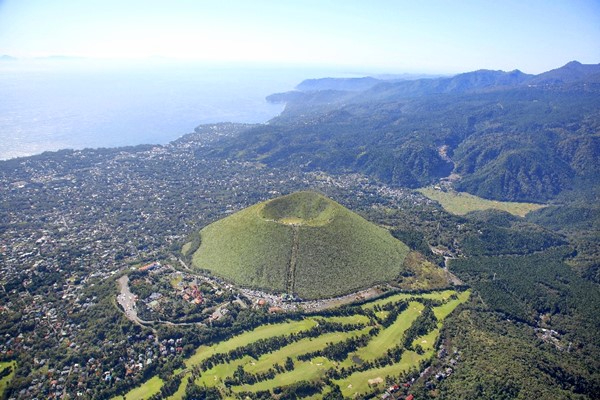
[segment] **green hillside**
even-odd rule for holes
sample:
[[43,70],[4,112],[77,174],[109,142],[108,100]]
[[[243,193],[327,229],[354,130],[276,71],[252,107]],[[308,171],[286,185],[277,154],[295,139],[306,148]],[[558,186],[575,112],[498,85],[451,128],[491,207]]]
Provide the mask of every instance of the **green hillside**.
[[[332,174],[356,172],[390,185],[414,188],[432,185],[454,172],[463,178],[455,184],[457,190],[492,200],[542,203],[556,199],[565,192],[570,192],[576,197],[589,188],[599,186],[600,137],[597,130],[600,125],[598,85],[594,74],[573,72],[573,65],[585,71],[598,71],[599,65],[572,64],[535,78],[520,72],[480,71],[442,78],[380,83],[364,91],[321,90],[280,94],[269,99],[287,102],[285,111],[267,125],[256,126],[218,144],[205,152],[206,156],[261,162],[273,168],[295,168]],[[544,84],[525,84],[530,79]]]
[[303,298],[325,298],[343,294],[381,282],[393,280],[402,272],[404,260],[409,250],[405,244],[392,237],[388,231],[369,222],[335,202],[315,192],[299,192],[252,206],[208,226],[200,231],[201,245],[193,255],[192,262],[194,267],[207,270],[241,285],[279,292],[295,293]]

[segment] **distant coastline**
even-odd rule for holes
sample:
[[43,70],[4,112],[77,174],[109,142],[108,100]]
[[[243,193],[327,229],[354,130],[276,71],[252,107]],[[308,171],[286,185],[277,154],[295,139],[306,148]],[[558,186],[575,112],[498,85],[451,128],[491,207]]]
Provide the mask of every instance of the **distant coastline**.
[[55,150],[127,146],[143,144],[165,144],[193,131],[200,124],[223,122],[263,123],[280,114],[285,105],[266,102],[265,97],[273,93],[290,90],[303,79],[313,76],[319,77],[328,72],[312,70],[226,65],[203,65],[156,60],[152,62],[130,61],[120,65],[109,61],[54,58],[50,59],[22,60],[7,56],[0,63],[0,87],[4,100],[0,105],[0,160],[33,155]]

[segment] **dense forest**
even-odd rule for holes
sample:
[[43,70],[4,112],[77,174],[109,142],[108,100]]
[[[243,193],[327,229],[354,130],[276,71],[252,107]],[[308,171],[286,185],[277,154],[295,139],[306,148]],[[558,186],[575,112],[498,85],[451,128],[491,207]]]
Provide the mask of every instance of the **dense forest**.
[[597,81],[599,66],[582,66],[581,73],[571,72],[573,65],[569,64],[553,73],[563,76],[563,84],[549,84],[542,74],[536,77],[496,71],[479,71],[444,79],[425,79],[412,82],[380,83],[364,91],[317,90],[293,92],[272,97],[273,101],[287,101],[287,107],[283,114],[266,125],[248,130],[230,143],[225,142],[212,151],[214,155],[261,161],[272,166],[292,165],[305,170],[324,170],[337,173],[350,171],[363,173],[389,184],[410,187],[418,187],[433,183],[454,171],[463,178],[456,184],[458,189],[489,199],[545,202],[568,190],[580,191],[591,185],[598,186],[600,147],[600,86]]

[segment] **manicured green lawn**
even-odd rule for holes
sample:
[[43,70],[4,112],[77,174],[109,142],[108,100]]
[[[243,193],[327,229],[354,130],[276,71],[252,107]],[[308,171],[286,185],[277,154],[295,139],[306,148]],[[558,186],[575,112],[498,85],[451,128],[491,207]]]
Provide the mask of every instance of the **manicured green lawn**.
[[[217,387],[223,390],[223,382],[226,377],[231,376],[240,365],[249,373],[255,374],[267,371],[276,364],[283,366],[289,356],[294,362],[294,370],[277,374],[273,379],[250,385],[242,385],[231,388],[235,392],[269,390],[279,386],[286,386],[302,380],[319,380],[324,378],[326,371],[330,368],[346,368],[354,364],[353,355],[369,362],[385,354],[387,350],[401,343],[402,336],[424,309],[424,305],[416,301],[411,301],[408,306],[389,327],[381,330],[366,346],[359,349],[342,362],[335,362],[323,357],[316,357],[307,361],[298,361],[297,356],[322,349],[329,343],[335,343],[367,333],[372,327],[346,332],[330,332],[315,338],[306,338],[290,344],[271,353],[265,354],[256,359],[249,356],[224,364],[219,364],[201,374],[195,383],[200,386]],[[341,388],[344,396],[351,397],[356,394],[370,392],[368,380],[396,375],[418,365],[420,361],[433,357],[434,347],[444,320],[459,304],[468,300],[470,291],[460,293],[450,290],[422,294],[399,294],[362,306],[368,308],[413,297],[441,300],[447,302],[433,309],[438,321],[438,328],[414,340],[413,345],[420,345],[426,353],[420,355],[412,351],[404,351],[399,363],[392,365],[355,373],[336,382]],[[317,325],[317,319],[324,319],[330,322],[367,324],[370,320],[361,314],[340,317],[309,317],[300,321],[292,321],[262,326],[211,346],[201,346],[185,363],[187,368],[192,368],[214,354],[225,353],[258,340],[307,330]],[[147,398],[160,391],[163,381],[156,375],[139,387],[132,390],[125,397],[129,399],[140,399]],[[179,400],[183,398],[191,373],[188,369],[177,392],[168,399]],[[451,294],[458,294],[458,299],[449,300]]]
[[219,364],[215,366],[209,370],[203,372],[200,378],[196,379],[196,384],[200,386],[205,385],[208,387],[212,387],[217,386],[228,376],[232,376],[239,364],[243,366],[249,364],[253,361],[253,357],[247,356],[240,359],[234,360],[232,362],[224,364]]
[[323,318],[328,322],[346,324],[369,324],[369,319],[366,315],[355,314],[357,315],[345,316],[341,316],[329,317]]
[[225,353],[238,347],[246,345],[261,339],[307,330],[316,325],[316,322],[312,319],[303,319],[305,320],[275,324],[263,325],[249,332],[244,333],[227,340],[211,346],[201,346],[195,351],[197,352],[184,362],[188,368],[201,363],[202,361],[215,354],[220,353]]
[[132,399],[140,400],[147,399],[151,396],[159,392],[164,382],[160,377],[154,376],[139,387],[133,389],[124,396],[118,396],[113,398],[113,400]]
[[440,203],[445,210],[451,213],[459,215],[464,215],[470,212],[479,210],[494,209],[508,212],[514,215],[523,217],[528,213],[543,207],[544,205],[530,203],[510,202],[503,202],[484,199],[464,192],[449,191],[445,192],[430,187],[418,189],[418,191],[427,197]]
[[326,371],[333,366],[333,363],[324,357],[319,357],[310,361],[304,362],[295,361],[295,370],[276,375],[276,376],[273,380],[269,380],[257,383],[253,385],[245,385],[237,386],[232,388],[235,392],[244,391],[254,392],[264,390],[268,390],[278,386],[285,386],[304,380],[311,381],[323,377]]
[[[433,346],[435,343],[439,334],[439,328],[435,329],[434,329],[426,335],[415,338],[413,342],[413,346],[417,345],[418,344],[424,349],[422,350],[428,351],[433,350]],[[442,324],[438,324],[439,327]]]
[[460,304],[467,301],[472,291],[468,290],[458,294],[458,299],[454,300],[451,300],[444,304],[438,307],[435,307],[433,310],[436,317],[440,321],[444,319]]
[[321,349],[328,343],[333,342],[333,343],[366,333],[369,328],[365,328],[358,331],[329,333],[316,338],[309,338],[300,340],[274,352],[265,354],[256,360],[249,356],[231,362],[227,364],[220,364],[207,371],[203,372],[201,377],[195,382],[199,385],[205,385],[209,387],[216,386],[227,376],[232,376],[239,365],[242,365],[247,372],[253,373],[257,373],[266,371],[276,363],[283,365],[287,357],[292,357],[296,363],[296,357],[301,354]]
[[398,316],[395,322],[387,328],[383,329],[369,342],[367,346],[358,349],[355,354],[364,361],[370,361],[385,354],[387,350],[392,348],[397,345],[401,344],[401,340],[404,333],[412,324],[420,314],[424,307],[421,303],[411,302],[406,310]]
[[5,368],[10,367],[12,368],[11,372],[6,376],[1,379],[0,380],[0,396],[1,398],[7,386],[14,376],[17,367],[17,363],[14,361],[9,361],[7,362],[0,362],[0,371],[4,370]]
[[416,366],[421,360],[425,360],[433,355],[433,351],[426,351],[423,356],[411,351],[405,351],[399,363],[393,365],[389,365],[382,368],[377,368],[355,373],[344,379],[333,381],[340,386],[342,393],[345,397],[352,397],[356,394],[370,392],[372,388],[369,385],[368,380],[379,378],[383,379],[384,383],[379,384],[379,388],[384,386],[386,376],[396,376],[402,372],[408,371],[412,366]]
[[323,348],[329,343],[335,343],[357,336],[367,333],[370,328],[365,328],[359,331],[343,332],[337,332],[325,334],[315,338],[307,338],[291,344],[277,351],[263,355],[259,359],[245,367],[245,371],[252,373],[263,372],[269,369],[276,363],[283,365],[288,356],[295,360],[298,355],[318,350]]

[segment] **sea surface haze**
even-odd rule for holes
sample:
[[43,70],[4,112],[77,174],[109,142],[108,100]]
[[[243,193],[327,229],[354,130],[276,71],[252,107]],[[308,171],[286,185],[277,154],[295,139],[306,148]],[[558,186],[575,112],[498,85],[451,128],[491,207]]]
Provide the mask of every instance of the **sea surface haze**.
[[65,60],[44,60],[0,61],[0,159],[6,159],[66,148],[113,147],[142,144],[164,144],[192,131],[199,124],[218,122],[234,122],[263,123],[283,111],[283,104],[270,104],[264,98],[271,93],[292,90],[302,79],[321,76],[330,72],[314,69],[267,66],[216,65],[160,60],[129,61]]

